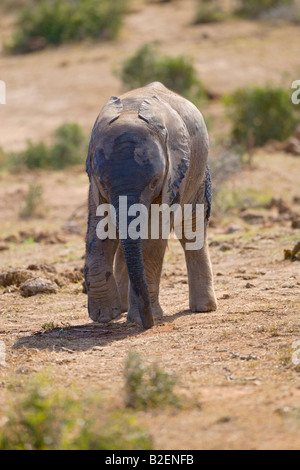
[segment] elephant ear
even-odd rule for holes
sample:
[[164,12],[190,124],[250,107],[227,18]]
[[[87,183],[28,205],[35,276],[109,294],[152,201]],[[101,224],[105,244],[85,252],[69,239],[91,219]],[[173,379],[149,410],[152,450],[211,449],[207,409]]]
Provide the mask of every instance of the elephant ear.
[[178,201],[179,189],[188,169],[190,160],[190,153],[189,134],[186,125],[180,116],[168,103],[156,96],[151,98],[145,99],[141,105],[139,111],[139,117],[148,123],[153,130],[160,135],[165,144],[168,161],[168,171],[162,193],[162,203],[172,204]]
[[117,97],[112,96],[109,101],[105,104],[101,111],[99,118],[99,124],[101,123],[110,124],[114,122],[115,120],[119,118],[123,109],[123,105],[120,99]]
[[87,172],[90,180],[92,193],[95,204],[97,208],[100,203],[100,194],[99,183],[97,177],[94,173],[93,162],[93,157],[95,153],[96,149],[96,140],[98,131],[104,126],[111,124],[118,119],[121,114],[123,109],[123,105],[121,101],[118,97],[113,96],[104,106],[101,111],[95,123],[93,128],[89,150],[89,154],[87,160]]

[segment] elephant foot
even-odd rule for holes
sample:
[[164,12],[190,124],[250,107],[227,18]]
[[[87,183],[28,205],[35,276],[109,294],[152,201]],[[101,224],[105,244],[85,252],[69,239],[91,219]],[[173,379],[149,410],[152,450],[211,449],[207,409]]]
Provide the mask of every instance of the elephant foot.
[[127,323],[130,323],[142,326],[142,323],[140,315],[138,309],[136,308],[129,307],[127,317]]
[[154,321],[156,322],[162,319],[163,317],[163,311],[159,303],[157,301],[156,303],[152,305],[153,317]]
[[217,301],[214,295],[213,297],[207,298],[209,299],[201,298],[199,302],[191,301],[190,302],[190,310],[193,312],[209,312],[216,311],[217,309]]
[[90,302],[89,300],[89,308],[88,306],[89,314],[90,318],[95,322],[100,323],[108,323],[121,315],[121,309],[119,306],[111,307],[99,307],[99,302]]

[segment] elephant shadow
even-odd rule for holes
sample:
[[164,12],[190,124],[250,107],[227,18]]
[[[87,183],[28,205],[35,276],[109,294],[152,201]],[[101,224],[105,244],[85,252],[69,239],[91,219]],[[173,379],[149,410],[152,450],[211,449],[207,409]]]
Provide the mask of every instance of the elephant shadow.
[[[87,351],[97,347],[104,347],[110,344],[143,334],[145,334],[145,330],[141,326],[125,323],[127,322],[116,322],[105,325],[93,323],[89,323],[81,325],[58,327],[43,332],[39,331],[30,335],[19,337],[13,347],[14,351],[22,348],[40,350],[46,350],[60,352],[67,352],[71,353]],[[169,316],[165,316],[161,322],[157,325],[158,327],[166,323],[170,323],[177,318],[184,315],[193,314],[188,310],[184,310]],[[155,334],[156,326],[152,330],[147,330],[147,334]]]

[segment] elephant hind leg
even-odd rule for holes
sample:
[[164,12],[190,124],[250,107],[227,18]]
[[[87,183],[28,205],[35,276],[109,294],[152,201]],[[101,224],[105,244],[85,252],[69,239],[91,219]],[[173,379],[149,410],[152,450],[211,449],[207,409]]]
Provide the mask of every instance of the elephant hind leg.
[[115,277],[121,302],[121,309],[122,313],[127,312],[128,310],[128,298],[129,278],[126,263],[122,246],[121,242],[120,242],[117,249],[115,261],[114,272]]
[[[207,241],[206,240],[202,249],[193,251],[185,250],[185,255],[188,273],[189,291],[189,300],[190,310],[194,312],[204,312],[215,311],[217,308],[217,302],[214,289],[213,276]],[[185,243],[182,243],[183,248],[185,248]]]

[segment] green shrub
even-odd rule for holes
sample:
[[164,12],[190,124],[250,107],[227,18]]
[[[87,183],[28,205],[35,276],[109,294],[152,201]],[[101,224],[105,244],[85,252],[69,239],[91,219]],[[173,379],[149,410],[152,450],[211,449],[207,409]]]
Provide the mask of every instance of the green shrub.
[[22,152],[13,154],[11,164],[14,166],[19,163],[21,165],[25,165],[27,168],[32,169],[37,168],[41,169],[45,169],[49,168],[51,158],[50,151],[47,145],[42,142],[36,143],[32,143],[30,140],[26,149]]
[[246,0],[240,0],[240,5],[237,9],[236,12],[238,15],[246,18],[255,19],[259,18],[263,14],[268,12],[275,8],[285,4],[293,4],[294,0],[250,0],[252,1]]
[[122,17],[126,10],[126,0],[55,0],[42,0],[21,10],[16,31],[8,48],[13,52],[20,53],[25,53],[44,48],[49,45],[58,45],[70,41],[79,41],[85,39],[103,39],[114,38],[118,33],[122,23]]
[[130,352],[128,355],[125,366],[125,402],[126,406],[132,408],[145,409],[150,407],[173,406],[179,406],[179,401],[174,392],[174,387],[176,383],[176,377],[165,372],[155,363],[148,366],[145,366],[142,362],[140,355],[134,352]]
[[17,170],[21,167],[31,169],[50,169],[57,170],[62,169],[68,166],[77,165],[83,163],[87,150],[88,143],[86,137],[78,124],[70,123],[66,123],[58,128],[53,135],[53,144],[49,146],[42,142],[35,143],[28,141],[26,150],[19,152],[11,152],[6,154],[0,148],[0,170],[5,169],[9,171]]
[[160,81],[167,87],[193,101],[206,97],[206,92],[202,84],[199,80],[191,59],[183,56],[174,57],[163,55],[159,52],[156,44],[150,43],[143,46],[132,56],[127,59],[124,63],[120,75],[122,81],[127,88],[136,88],[144,86],[153,81]]
[[194,23],[197,24],[213,23],[222,21],[226,19],[226,14],[219,0],[197,0],[196,5],[196,12],[195,16]]
[[17,391],[10,391],[11,400],[6,412],[5,424],[0,427],[0,450],[135,450],[151,450],[151,441],[148,435],[136,425],[130,417],[123,416],[119,413],[105,413],[98,397],[94,396],[81,396],[76,390],[57,388],[52,379],[40,374],[23,384],[18,384]]
[[43,189],[41,185],[35,184],[34,183],[29,185],[28,193],[25,195],[25,199],[24,206],[20,214],[21,217],[26,219],[32,217],[36,215],[41,215],[42,211],[43,201]]
[[256,146],[263,145],[270,139],[283,141],[292,134],[296,124],[295,109],[292,104],[289,92],[278,87],[268,86],[264,88],[258,87],[244,89],[240,89],[225,98],[225,102],[228,108],[228,113],[233,125],[232,134],[234,141],[243,144],[249,148]]
[[76,165],[82,163],[85,152],[86,138],[81,129],[77,124],[67,123],[57,129],[54,134],[54,144],[51,150],[50,166],[54,169],[62,169],[68,166]]

